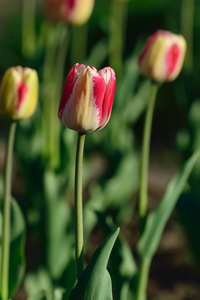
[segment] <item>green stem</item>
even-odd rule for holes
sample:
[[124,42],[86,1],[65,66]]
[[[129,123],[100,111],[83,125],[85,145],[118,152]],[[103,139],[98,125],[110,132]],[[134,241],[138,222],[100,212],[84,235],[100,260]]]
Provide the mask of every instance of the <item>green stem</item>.
[[[84,63],[87,53],[88,32],[88,24],[84,24],[86,25],[75,27],[77,26],[73,26],[72,29],[71,49],[71,64],[73,65],[76,63]],[[81,48],[80,46],[81,44]]]
[[109,52],[109,64],[115,71],[117,76],[120,76],[122,72],[122,67],[123,63],[122,59],[123,53],[123,47],[125,43],[124,40],[126,29],[125,31],[127,20],[128,2],[120,2],[113,0],[111,4],[110,30]]
[[55,37],[54,37],[57,27],[53,27],[51,23],[47,23],[46,42],[45,55],[44,59],[43,74],[43,87],[42,91],[43,103],[43,120],[44,124],[43,125],[44,129],[43,150],[43,154],[45,158],[50,159],[51,147],[50,137],[52,130],[53,126],[54,126],[51,118],[52,118],[53,111],[52,104],[54,100],[54,96],[55,92],[54,90],[55,86],[54,79],[52,77],[54,73],[52,68],[54,67],[55,69],[56,46]]
[[192,70],[193,64],[193,38],[194,22],[195,2],[195,0],[182,0],[181,15],[181,32],[185,38],[187,42],[187,49],[185,61],[185,67],[190,71]]
[[36,2],[35,0],[31,0],[27,1],[28,0],[23,0],[23,5],[22,28],[22,52],[27,56],[32,56],[35,52],[36,43],[35,38],[35,18],[36,6]]
[[76,278],[78,278],[83,271],[84,267],[83,248],[83,220],[82,199],[82,172],[83,156],[84,142],[85,138],[85,134],[81,133],[78,133],[78,138],[76,156],[75,180],[75,251],[76,273]]
[[43,147],[43,155],[49,160],[49,164],[52,169],[56,169],[59,168],[60,162],[60,124],[58,121],[57,115],[54,111],[58,111],[58,107],[60,98],[63,81],[65,61],[69,38],[69,32],[68,28],[64,25],[60,23],[56,27],[49,23],[47,29],[48,29],[45,56],[44,66],[43,71],[43,78],[44,82],[43,87],[43,91],[44,129],[44,135],[45,135]]
[[10,209],[11,193],[12,171],[12,159],[14,140],[16,128],[16,122],[12,121],[10,125],[10,129],[9,134],[7,148],[5,166],[5,184],[4,197],[3,220],[3,224],[2,247],[2,255],[1,278],[1,283],[0,287],[1,300],[8,300],[9,296],[9,266],[10,244]]
[[151,132],[153,115],[156,97],[158,86],[156,83],[153,83],[152,88],[150,100],[148,104],[145,121],[144,127],[143,140],[142,150],[141,163],[141,168],[139,198],[139,214],[141,227],[141,231],[143,231],[146,215],[147,211],[148,195],[148,182],[149,162],[150,140],[151,136]]
[[148,279],[150,264],[150,260],[146,259],[143,260],[140,269],[137,288],[136,300],[146,300],[146,291]]
[[[49,118],[49,128],[52,126],[50,134],[50,162],[51,168],[56,169],[58,169],[60,165],[60,132],[61,134],[60,122],[58,122],[58,119],[57,114],[54,113],[58,111],[58,109],[62,91],[63,82],[65,67],[65,63],[67,52],[69,41],[69,28],[64,23],[63,33],[60,38],[60,42],[57,53],[55,73],[55,92],[53,102],[52,100],[51,118]],[[50,124],[51,121],[51,125]]]

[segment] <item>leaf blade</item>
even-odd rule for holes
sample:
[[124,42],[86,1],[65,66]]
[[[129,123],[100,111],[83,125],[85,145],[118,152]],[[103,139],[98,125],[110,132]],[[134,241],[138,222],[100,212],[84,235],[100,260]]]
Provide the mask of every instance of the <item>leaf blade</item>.
[[139,254],[142,259],[149,259],[151,260],[157,249],[162,234],[165,226],[178,199],[184,188],[190,174],[200,154],[199,150],[190,157],[183,167],[178,173],[178,174],[173,177],[169,184],[165,194],[157,208],[149,214],[143,235],[142,236],[138,243],[138,250]]
[[80,276],[76,282],[74,288],[73,288],[69,297],[69,300],[73,300],[77,299],[82,300],[112,300],[112,294],[111,279],[109,274],[106,268],[107,266],[109,257],[117,237],[119,233],[119,228],[116,231],[107,237],[102,244],[98,247],[93,256],[90,262],[86,268]]

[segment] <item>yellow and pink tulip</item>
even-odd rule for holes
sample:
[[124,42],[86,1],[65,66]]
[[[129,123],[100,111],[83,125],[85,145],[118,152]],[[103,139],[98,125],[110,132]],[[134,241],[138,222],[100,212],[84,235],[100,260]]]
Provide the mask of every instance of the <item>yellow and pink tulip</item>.
[[67,127],[73,130],[84,133],[98,130],[104,127],[108,121],[110,116],[114,98],[115,84],[115,74],[112,68],[106,67],[98,71],[93,67],[88,66],[81,64],[76,64],[69,73],[66,80],[60,103],[58,115],[63,124]]
[[5,116],[13,120],[18,120],[27,118],[31,116],[34,112],[36,108],[38,99],[38,87],[39,85],[37,72],[35,70],[28,68],[23,68],[20,66],[12,67],[7,70],[4,75],[1,83],[0,90],[0,114]]
[[53,20],[58,21],[62,20],[67,22],[73,25],[80,26],[86,23],[89,19],[93,11],[95,0],[48,0],[47,4],[48,12],[49,15]]
[[186,51],[186,42],[183,36],[172,33],[168,31],[159,30],[150,36],[138,60],[138,63],[140,71],[143,75],[157,82],[172,81],[178,76],[182,68]]

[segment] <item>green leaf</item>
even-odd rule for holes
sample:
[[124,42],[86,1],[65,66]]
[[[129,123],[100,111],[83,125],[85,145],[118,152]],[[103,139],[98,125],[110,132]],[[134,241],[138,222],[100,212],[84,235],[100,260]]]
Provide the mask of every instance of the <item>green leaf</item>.
[[175,205],[183,190],[190,174],[200,154],[199,151],[194,153],[179,172],[170,182],[167,189],[165,194],[162,200],[155,210],[150,213],[148,217],[144,232],[138,244],[138,251],[142,259],[152,259],[152,258],[156,251],[166,224],[175,206]]
[[[121,300],[128,299],[128,295],[131,293],[130,284],[133,277],[137,272],[137,267],[130,247],[128,243],[125,238],[121,234],[117,240],[113,249],[111,258],[109,261],[109,269],[112,275],[112,279],[114,294],[114,300]],[[111,217],[103,213],[97,212],[97,214],[99,221],[102,225],[104,230],[104,234],[110,234],[116,226],[115,226]]]
[[89,264],[80,276],[76,282],[74,287],[70,295],[69,300],[78,300],[76,299],[83,300],[113,300],[112,293],[111,279],[107,270],[107,266],[111,251],[113,247],[117,237],[119,233],[119,229],[118,229],[107,238],[97,249],[94,254]]
[[40,269],[36,272],[27,274],[24,284],[25,289],[27,294],[27,299],[30,300],[44,300],[42,299],[49,300],[59,300],[63,299],[64,289],[57,287],[58,288],[53,288],[53,287],[49,273],[45,270],[44,269]]
[[21,283],[22,280],[24,275],[25,267],[25,262],[24,251],[25,243],[26,229],[24,217],[20,208],[16,200],[12,198],[11,203],[11,233],[10,252],[10,256],[9,279],[9,297],[13,296],[15,292]]
[[70,233],[70,230],[72,222],[72,217],[71,210],[68,204],[64,198],[60,194],[60,177],[50,170],[46,170],[44,177],[45,188],[45,192],[47,217],[47,251],[47,257],[48,267],[53,278],[53,279],[57,279],[61,277],[71,258],[72,253],[73,249],[74,241],[73,233]]

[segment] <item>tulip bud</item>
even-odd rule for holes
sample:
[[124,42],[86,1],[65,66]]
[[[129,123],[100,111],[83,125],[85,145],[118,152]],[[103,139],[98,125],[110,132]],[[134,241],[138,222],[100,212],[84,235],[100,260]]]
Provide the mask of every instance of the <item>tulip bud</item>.
[[71,24],[73,25],[77,25],[79,26],[84,24],[87,22],[91,15],[94,7],[94,4],[95,0],[49,0],[48,3],[48,10],[49,16],[53,19],[57,21],[62,20],[66,21]]
[[38,76],[36,71],[32,69],[28,68],[23,68],[18,66],[16,67],[12,67],[7,70],[4,75],[1,83],[0,90],[0,114],[8,117],[13,120],[25,119],[31,116],[34,112],[36,108],[38,97]]
[[114,98],[115,82],[115,74],[112,68],[108,67],[102,69],[98,71],[93,67],[86,66],[82,64],[76,64],[69,73],[67,77],[62,95],[58,113],[59,118],[66,127],[79,132],[92,132],[103,128],[108,122],[110,116]]
[[146,44],[138,60],[139,69],[144,76],[148,77],[157,82],[171,81],[175,79],[179,74],[182,68],[184,60],[186,49],[186,42],[183,36],[174,34],[168,31],[158,30],[148,39]]

